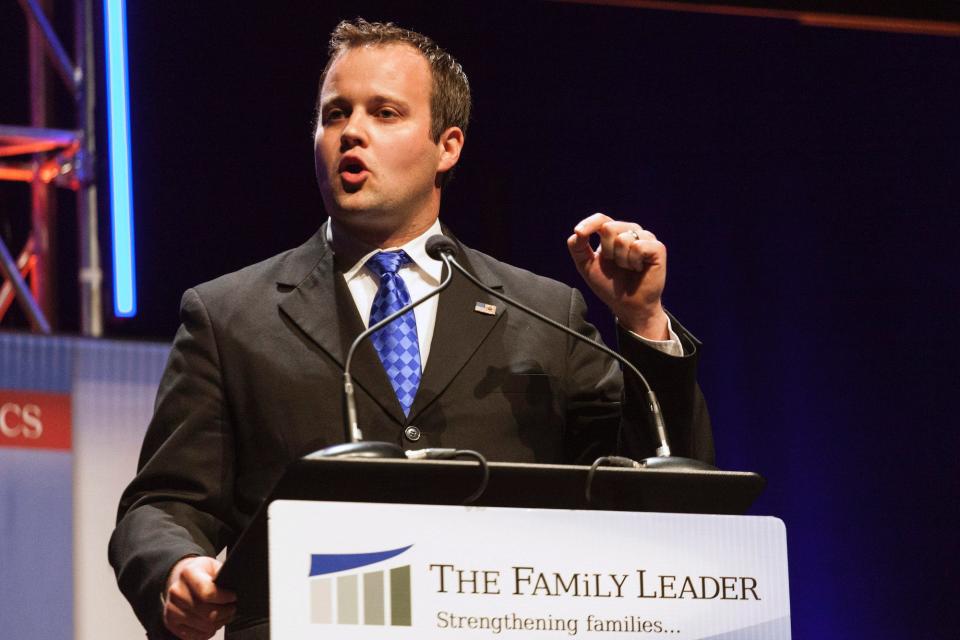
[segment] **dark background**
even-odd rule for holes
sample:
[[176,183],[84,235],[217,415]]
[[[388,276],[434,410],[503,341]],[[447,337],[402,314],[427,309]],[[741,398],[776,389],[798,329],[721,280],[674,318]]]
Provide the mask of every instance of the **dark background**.
[[[442,218],[467,243],[512,263],[580,286],[563,242],[576,221],[596,210],[636,220],[665,240],[671,254],[666,303],[704,343],[700,379],[712,410],[720,468],[758,471],[770,485],[752,512],[782,518],[788,527],[794,638],[954,638],[959,558],[957,394],[958,238],[960,231],[960,39],[803,27],[784,21],[544,2],[202,2],[178,1],[128,3],[139,316],[107,327],[111,336],[170,340],[176,328],[179,297],[184,288],[297,245],[325,218],[313,177],[311,128],[317,76],[324,63],[327,34],[340,18],[391,19],[432,36],[460,60],[471,79],[476,107],[458,175],[444,195]],[[76,331],[75,303],[64,293],[62,329]],[[594,300],[592,316],[609,337],[613,321]]]

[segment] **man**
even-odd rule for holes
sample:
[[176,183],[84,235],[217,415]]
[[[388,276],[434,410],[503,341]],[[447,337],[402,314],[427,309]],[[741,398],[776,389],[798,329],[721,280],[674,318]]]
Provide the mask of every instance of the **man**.
[[[124,494],[109,552],[119,583],[151,635],[206,639],[236,615],[235,595],[216,586],[217,552],[234,542],[287,464],[303,454],[342,440],[339,387],[345,350],[361,330],[406,300],[419,297],[439,284],[443,265],[425,255],[425,238],[444,231],[438,222],[442,187],[461,156],[469,117],[469,86],[460,65],[426,37],[389,25],[354,21],[340,24],[332,35],[330,59],[322,76],[315,141],[317,178],[329,220],[304,246],[187,291],[182,302],[182,319],[143,447],[138,474]],[[442,295],[395,322],[402,334],[382,330],[359,350],[354,363],[359,419],[367,439],[395,442],[407,448],[446,446],[478,449],[492,459],[537,462],[583,462],[618,448],[638,458],[654,453],[636,381],[623,381],[618,366],[596,350],[539,325],[458,278]],[[648,374],[661,400],[677,453],[712,461],[712,440],[704,403],[695,382],[695,342],[687,336],[676,336],[661,303],[666,267],[666,248],[641,226],[595,214],[580,222],[566,242],[581,275],[618,318],[622,351]],[[594,339],[597,332],[583,320],[584,304],[579,292],[460,246],[460,259],[478,278]],[[234,637],[257,637],[256,621],[239,614]],[[599,249],[591,248],[592,235],[599,235]]]

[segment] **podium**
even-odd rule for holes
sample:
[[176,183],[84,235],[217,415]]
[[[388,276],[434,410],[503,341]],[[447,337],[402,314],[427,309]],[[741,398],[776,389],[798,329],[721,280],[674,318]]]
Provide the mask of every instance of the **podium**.
[[241,614],[233,628],[269,623],[273,640],[310,637],[373,638],[477,637],[478,633],[506,638],[607,637],[611,633],[666,635],[679,639],[708,638],[790,638],[785,532],[779,519],[741,515],[764,488],[764,480],[755,473],[598,468],[592,477],[590,503],[584,495],[590,468],[578,466],[490,463],[488,488],[472,506],[459,506],[484,478],[476,461],[300,460],[289,468],[227,558],[216,582],[237,592]]

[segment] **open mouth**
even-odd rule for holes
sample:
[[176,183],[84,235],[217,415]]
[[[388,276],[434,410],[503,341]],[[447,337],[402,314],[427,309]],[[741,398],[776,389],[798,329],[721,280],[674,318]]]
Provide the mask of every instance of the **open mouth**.
[[343,185],[347,190],[351,192],[360,188],[366,180],[369,174],[368,170],[363,162],[357,158],[348,157],[342,159],[338,166],[338,171]]
[[342,174],[358,175],[364,173],[367,169],[364,163],[358,158],[347,157],[341,160],[338,167],[338,171]]

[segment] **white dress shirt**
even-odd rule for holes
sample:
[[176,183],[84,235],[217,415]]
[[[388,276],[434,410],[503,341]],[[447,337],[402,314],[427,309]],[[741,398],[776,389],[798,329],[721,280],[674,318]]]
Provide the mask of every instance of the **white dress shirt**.
[[[402,246],[383,249],[383,251],[404,250],[411,259],[410,263],[401,267],[398,272],[408,290],[411,302],[421,298],[440,285],[444,263],[427,256],[425,245],[429,237],[442,233],[439,220],[435,220],[433,225],[422,234]],[[368,327],[372,304],[379,287],[379,279],[365,264],[370,257],[382,250],[378,248],[365,252],[349,269],[345,269],[343,276],[355,303],[364,325]],[[425,366],[428,357],[435,324],[439,296],[435,296],[414,309],[420,353],[421,367]],[[327,224],[327,241],[338,247],[339,238],[334,242],[334,224]]]
[[[401,246],[388,248],[382,251],[404,250],[411,259],[410,263],[401,267],[398,273],[407,287],[412,302],[419,299],[438,287],[442,278],[443,263],[428,256],[426,252],[426,240],[433,235],[443,234],[438,219],[422,234]],[[379,247],[366,252],[348,268],[344,268],[343,276],[363,322],[368,327],[373,301],[379,287],[379,279],[365,264],[371,256],[381,251]],[[421,368],[426,366],[435,325],[439,296],[435,296],[414,309],[420,350]],[[682,346],[668,319],[669,340],[650,340],[630,331],[631,334],[654,348],[674,356],[683,356]],[[352,239],[335,235],[333,220],[326,227],[326,241],[336,247],[352,244]],[[354,254],[364,250],[359,248]]]

